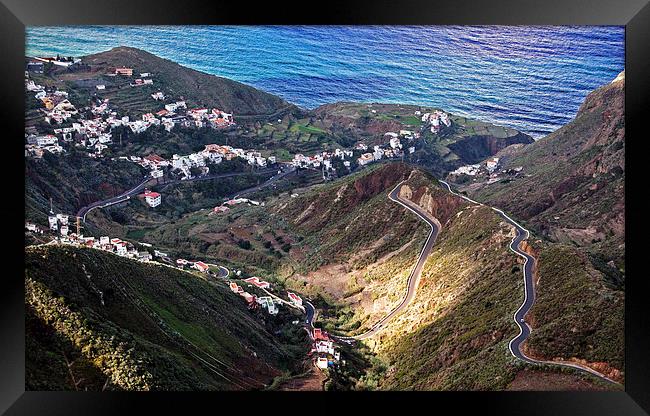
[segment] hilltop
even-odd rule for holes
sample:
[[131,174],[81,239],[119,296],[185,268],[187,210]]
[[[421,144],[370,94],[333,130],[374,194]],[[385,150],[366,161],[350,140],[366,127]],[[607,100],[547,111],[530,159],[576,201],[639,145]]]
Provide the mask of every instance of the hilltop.
[[282,372],[290,368],[305,352],[300,345],[307,335],[298,327],[282,324],[287,320],[279,315],[275,319],[260,317],[246,309],[245,302],[230,292],[224,283],[215,284],[200,276],[165,266],[142,263],[97,250],[55,246],[30,246],[26,250],[25,282],[26,292],[26,390],[216,390],[261,389]]
[[[297,108],[278,97],[245,84],[192,69],[137,48],[121,46],[107,51],[82,57],[82,61],[87,69],[73,72],[62,69],[54,72],[54,79],[70,82],[80,88],[94,88],[95,83],[87,81],[96,78],[106,85],[109,92],[111,86],[120,80],[103,76],[108,73],[113,73],[116,67],[127,67],[133,69],[134,79],[140,73],[150,72],[156,81],[153,87],[171,96],[185,99],[190,106],[217,107],[224,111],[244,116],[276,117],[286,112]],[[130,90],[128,98],[118,91],[107,95],[117,105],[121,105],[131,108],[136,102],[147,101],[151,104],[149,86],[136,90]]]

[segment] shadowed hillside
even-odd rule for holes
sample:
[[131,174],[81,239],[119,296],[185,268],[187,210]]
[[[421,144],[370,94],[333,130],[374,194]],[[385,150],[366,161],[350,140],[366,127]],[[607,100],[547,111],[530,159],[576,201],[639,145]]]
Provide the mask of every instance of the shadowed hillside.
[[[246,309],[245,302],[233,294],[222,284],[209,283],[198,276],[161,265],[145,264],[96,250],[53,246],[27,247],[25,280],[27,321],[27,389],[132,390],[212,390],[259,389],[270,384],[273,378],[290,367],[304,352],[300,346],[284,346],[281,338],[273,334],[278,328],[274,322],[264,322]],[[306,335],[296,328],[298,339]]]

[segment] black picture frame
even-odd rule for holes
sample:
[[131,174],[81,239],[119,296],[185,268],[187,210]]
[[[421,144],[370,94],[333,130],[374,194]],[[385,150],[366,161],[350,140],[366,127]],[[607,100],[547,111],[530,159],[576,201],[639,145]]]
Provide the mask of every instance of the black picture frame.
[[24,92],[23,87],[25,26],[43,25],[244,24],[341,24],[476,25],[491,24],[514,25],[624,25],[626,29],[626,131],[628,148],[626,152],[626,271],[625,368],[626,380],[624,392],[457,392],[434,392],[423,394],[393,394],[353,393],[343,395],[365,406],[372,404],[380,407],[393,403],[414,411],[417,402],[434,412],[451,405],[455,414],[471,410],[489,414],[616,415],[640,415],[650,411],[650,366],[647,361],[650,350],[650,313],[646,310],[647,282],[643,267],[645,208],[643,191],[644,141],[647,141],[646,113],[650,107],[650,4],[647,0],[606,1],[560,0],[537,2],[532,0],[452,1],[431,2],[410,0],[398,3],[383,1],[330,2],[317,4],[294,1],[290,3],[214,2],[194,0],[175,1],[131,0],[98,1],[82,0],[0,0],[0,29],[2,33],[2,62],[0,66],[3,102],[2,122],[5,165],[4,203],[0,205],[7,245],[3,244],[4,268],[0,304],[2,321],[0,343],[0,411],[9,414],[106,414],[143,412],[152,413],[157,409],[188,412],[188,405],[244,402],[254,410],[282,411],[304,400],[309,412],[315,407],[334,412],[344,405],[338,400],[307,393],[283,398],[281,394],[265,394],[261,400],[251,401],[238,394],[234,400],[219,393],[202,394],[25,392],[24,367],[24,291],[21,267],[24,251],[8,237],[23,235],[20,203],[24,190],[24,180],[17,174],[22,168],[22,134],[24,130]]

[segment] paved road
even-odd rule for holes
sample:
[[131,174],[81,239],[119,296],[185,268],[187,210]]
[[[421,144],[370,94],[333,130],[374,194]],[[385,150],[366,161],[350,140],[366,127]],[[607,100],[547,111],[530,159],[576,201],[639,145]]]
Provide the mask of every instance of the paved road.
[[230,198],[236,198],[252,193],[256,192],[268,186],[294,172],[296,168],[290,165],[286,168],[280,173],[273,176],[263,183],[254,187],[248,188],[244,190],[239,192]]
[[[141,183],[119,195],[100,201],[94,202],[79,209],[76,216],[81,218],[85,222],[87,213],[96,208],[101,208],[116,204],[127,200],[132,196],[142,191],[147,186],[148,182],[153,181],[151,177],[147,176]],[[153,183],[152,185],[166,186],[181,183],[200,181],[238,176],[247,175],[251,172],[236,172],[234,173],[229,173],[196,177],[186,180],[174,180],[158,183]],[[288,175],[295,170],[291,167],[289,169],[279,174],[273,176],[262,184],[247,189],[238,193],[235,197],[257,191]],[[263,171],[253,172],[256,174],[266,174],[278,170],[274,169],[261,170]]]
[[416,264],[410,274],[407,283],[407,291],[406,295],[397,307],[372,326],[370,330],[360,335],[351,337],[333,336],[337,339],[348,343],[353,340],[361,340],[366,339],[374,335],[383,329],[384,325],[400,313],[411,301],[414,298],[421,274],[427,257],[433,248],[436,239],[440,228],[440,224],[429,217],[427,213],[418,206],[410,201],[399,198],[398,194],[403,182],[402,180],[389,194],[389,198],[393,201],[403,206],[417,215],[431,227],[431,231],[424,245]]
[[76,217],[81,217],[84,222],[87,213],[93,209],[100,207],[105,207],[116,203],[125,201],[135,194],[139,192],[144,189],[146,185],[152,178],[147,176],[141,183],[119,195],[101,201],[97,201],[90,204],[81,208],[77,213]]
[[[603,380],[617,384],[621,384],[588,367],[577,364],[566,362],[549,361],[532,359],[524,354],[521,350],[521,346],[529,336],[532,330],[530,326],[525,322],[525,317],[532,307],[535,301],[535,296],[534,283],[533,279],[534,275],[533,271],[537,260],[532,256],[520,249],[520,244],[530,236],[529,231],[516,222],[501,210],[493,207],[490,207],[504,220],[515,228],[516,234],[509,245],[509,249],[524,259],[523,275],[524,279],[524,300],[522,304],[514,313],[513,318],[520,331],[518,335],[509,342],[508,348],[513,356],[526,362],[533,364],[540,364],[559,365],[569,367],[587,372],[598,377]],[[466,196],[454,192],[446,181],[440,180],[438,181],[446,186],[449,192],[466,200],[472,203],[483,206],[484,204],[473,200]]]
[[305,309],[306,317],[306,321],[305,321],[308,326],[313,329],[313,321],[315,317],[315,313],[316,309],[315,308],[309,301],[305,299],[303,305]]

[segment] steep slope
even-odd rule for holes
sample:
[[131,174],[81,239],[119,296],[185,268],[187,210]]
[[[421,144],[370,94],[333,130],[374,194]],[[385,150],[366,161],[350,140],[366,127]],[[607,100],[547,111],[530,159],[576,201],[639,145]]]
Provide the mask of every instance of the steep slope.
[[[368,341],[379,360],[357,384],[358,388],[424,390],[505,390],[526,366],[510,354],[507,343],[519,332],[511,316],[523,300],[522,260],[508,249],[515,230],[488,207],[469,205],[441,190],[426,173],[415,170],[405,183],[400,196],[412,200],[440,221],[442,227],[433,250],[428,258],[413,302],[382,331]],[[540,294],[543,320],[556,331],[539,328],[537,343],[551,343],[549,350],[559,351],[558,345],[572,345],[576,341],[591,345],[592,354],[584,356],[589,362],[611,354],[608,348],[622,349],[621,339],[600,339],[606,336],[621,333],[622,327],[616,318],[592,323],[593,337],[581,330],[576,331],[574,326],[566,328],[566,319],[575,319],[579,312],[571,313],[549,302],[554,298],[544,289]],[[574,265],[557,263],[555,273],[571,273]],[[589,377],[578,375],[576,380],[593,387],[600,384]],[[534,376],[526,372],[527,378],[544,377],[544,373],[536,372]],[[544,261],[545,267],[554,267],[550,262]],[[573,331],[572,337],[566,338],[566,333]],[[577,279],[578,286],[585,284]],[[556,328],[563,328],[562,334]]]
[[624,72],[613,81],[588,95],[574,120],[566,126],[528,146],[509,149],[501,154],[505,169],[524,167],[521,174],[491,183],[480,179],[462,188],[475,199],[501,208],[524,223],[538,238],[528,247],[538,258],[536,291],[537,299],[527,318],[533,329],[525,348],[531,356],[547,359],[576,361],[590,366],[618,381],[624,381],[624,356],[623,331],[625,271],[624,186]]
[[69,214],[75,214],[79,208],[96,201],[105,199],[118,195],[142,182],[145,175],[144,170],[134,163],[123,161],[112,161],[108,159],[92,159],[81,153],[72,149],[69,153],[59,156],[46,153],[42,159],[25,159],[25,193],[26,219],[46,226],[51,197],[55,212],[61,212]]
[[523,220],[541,235],[555,241],[573,244],[586,248],[595,255],[598,266],[616,284],[622,284],[624,269],[624,214],[625,202],[624,183],[625,177],[624,72],[615,81],[602,87],[588,95],[573,121],[555,132],[531,145],[515,150],[505,158],[504,169],[523,166],[522,174],[511,180],[505,180],[490,184],[480,183],[469,186],[466,191],[479,200],[498,206]]
[[[216,107],[228,112],[232,112],[237,115],[277,116],[277,113],[297,108],[276,96],[256,89],[250,86],[228,79],[212,75],[182,66],[169,60],[158,57],[148,52],[132,47],[120,46],[107,51],[83,57],[82,61],[90,66],[90,72],[68,73],[64,70],[60,71],[59,78],[66,80],[86,79],[90,76],[99,77],[103,74],[113,71],[115,67],[126,67],[133,68],[135,77],[140,73],[148,72],[152,74],[156,88],[162,88],[163,92],[177,98],[183,97],[187,101],[188,105]],[[137,89],[131,89],[130,94],[137,93]]]
[[333,183],[313,187],[299,197],[271,205],[272,218],[278,217],[287,223],[289,230],[303,237],[299,246],[303,257],[297,264],[292,264],[285,270],[286,284],[316,297],[317,306],[323,309],[322,322],[327,328],[360,333],[367,329],[400,302],[411,266],[417,258],[428,233],[428,227],[415,216],[407,214],[404,208],[388,199],[388,193],[411,173],[411,168],[403,164],[393,163],[385,165],[379,165]]
[[226,289],[225,285],[211,283],[198,276],[161,265],[145,264],[96,250],[57,246],[34,246],[26,248],[26,268],[25,275],[27,322],[27,366],[26,389],[32,389],[203,390],[257,389],[270,384],[274,376],[291,367],[295,359],[305,353],[299,346],[287,349],[281,335],[275,335],[284,319],[279,315],[277,319],[264,322],[246,309],[245,302]]

